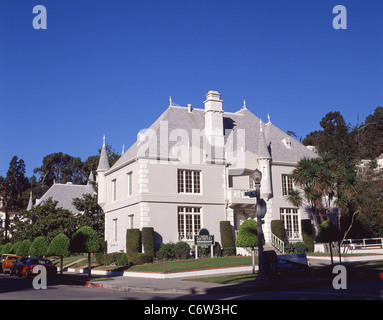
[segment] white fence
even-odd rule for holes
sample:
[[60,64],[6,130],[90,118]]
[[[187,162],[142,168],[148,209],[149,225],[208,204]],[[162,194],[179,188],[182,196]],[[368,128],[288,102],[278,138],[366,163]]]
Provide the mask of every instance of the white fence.
[[363,239],[345,239],[342,244],[342,246],[344,253],[348,251],[356,250],[377,249],[383,248],[383,238],[367,238]]

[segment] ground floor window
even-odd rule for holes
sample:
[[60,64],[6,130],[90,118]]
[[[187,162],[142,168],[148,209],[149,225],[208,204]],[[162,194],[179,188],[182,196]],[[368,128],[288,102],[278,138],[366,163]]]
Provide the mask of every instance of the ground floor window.
[[178,236],[179,240],[193,240],[194,236],[198,234],[198,233],[201,228],[201,209],[197,207],[178,207]]
[[300,239],[299,217],[298,213],[298,209],[288,208],[281,208],[280,210],[281,220],[285,221],[284,222],[284,225],[288,239],[291,240],[295,240]]

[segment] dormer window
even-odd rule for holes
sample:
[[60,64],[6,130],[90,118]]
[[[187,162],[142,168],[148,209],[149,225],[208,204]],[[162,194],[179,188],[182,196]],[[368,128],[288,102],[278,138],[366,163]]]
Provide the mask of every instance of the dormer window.
[[289,137],[285,137],[287,138],[282,139],[282,141],[286,148],[291,149],[291,138]]

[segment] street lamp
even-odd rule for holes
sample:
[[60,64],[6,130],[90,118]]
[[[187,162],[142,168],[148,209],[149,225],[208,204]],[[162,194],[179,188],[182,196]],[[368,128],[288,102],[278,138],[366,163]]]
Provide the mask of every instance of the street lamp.
[[266,275],[264,267],[263,246],[263,238],[262,223],[263,223],[262,219],[264,218],[266,211],[266,207],[265,203],[263,199],[261,199],[260,193],[260,189],[262,177],[262,173],[257,169],[253,172],[252,177],[254,181],[255,191],[244,193],[251,197],[256,197],[255,211],[257,219],[257,225],[258,247],[258,275],[257,280],[266,280]]

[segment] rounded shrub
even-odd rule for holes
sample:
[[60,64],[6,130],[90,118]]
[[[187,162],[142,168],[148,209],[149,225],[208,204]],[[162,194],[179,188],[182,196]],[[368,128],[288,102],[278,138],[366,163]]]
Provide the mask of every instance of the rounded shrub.
[[27,239],[22,241],[17,249],[16,254],[17,255],[21,256],[26,257],[29,255],[29,250],[31,245],[31,241]]
[[45,237],[44,236],[40,236],[36,238],[32,243],[29,250],[29,256],[32,257],[37,258],[42,257],[47,255],[48,247],[47,241]]
[[175,255],[176,259],[188,259],[190,256],[190,251],[191,249],[188,243],[181,241],[179,242],[177,242],[175,246]]
[[161,244],[159,249],[156,253],[156,258],[161,261],[162,260],[170,260],[175,258],[175,244],[170,242],[166,244],[164,243]]
[[256,221],[252,219],[248,219],[241,224],[236,241],[235,243],[236,247],[251,247],[253,248],[258,245],[257,227],[257,223]]

